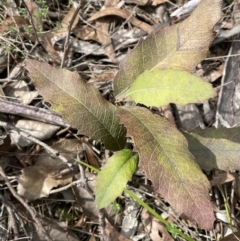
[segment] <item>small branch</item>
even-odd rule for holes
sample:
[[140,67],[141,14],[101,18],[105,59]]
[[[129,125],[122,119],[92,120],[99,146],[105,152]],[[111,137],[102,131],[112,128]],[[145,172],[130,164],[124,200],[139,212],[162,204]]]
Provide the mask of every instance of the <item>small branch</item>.
[[15,115],[26,117],[30,119],[41,121],[43,122],[61,126],[66,127],[70,126],[68,124],[64,122],[63,118],[58,114],[45,109],[36,107],[12,102],[1,99],[0,100],[0,112]]
[[22,2],[26,9],[29,14],[30,19],[33,29],[36,39],[36,43],[39,43],[39,40],[36,28],[34,22],[34,20],[33,20],[31,12],[29,10],[27,5],[24,0],[22,0]]
[[13,130],[17,132],[22,136],[41,146],[46,150],[52,154],[56,157],[57,157],[65,163],[67,163],[71,168],[72,164],[68,162],[68,161],[65,157],[60,155],[59,152],[53,149],[47,145],[43,142],[40,141],[36,138],[32,136],[28,133],[23,131],[16,127],[8,123],[1,121],[0,122],[0,126],[4,127],[4,128]]
[[11,229],[13,230],[14,235],[14,239],[18,240],[17,239],[19,238],[19,234],[16,222],[14,217],[13,208],[11,204],[11,203],[8,202],[4,196],[0,194],[0,199],[5,206],[6,209],[8,214],[8,230]]
[[70,22],[69,23],[68,27],[68,31],[64,46],[64,52],[60,68],[63,68],[64,67],[64,63],[69,49],[69,42],[72,26],[79,12],[81,7],[81,3],[79,3]]

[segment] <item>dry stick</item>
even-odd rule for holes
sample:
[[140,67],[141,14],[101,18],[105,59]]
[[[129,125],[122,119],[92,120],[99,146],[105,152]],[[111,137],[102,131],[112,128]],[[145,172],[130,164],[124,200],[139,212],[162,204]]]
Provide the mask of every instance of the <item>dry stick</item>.
[[0,84],[2,82],[6,83],[4,82],[12,82],[21,80],[25,80],[25,81],[30,79],[27,77],[12,77],[10,78],[4,78],[0,79]]
[[6,209],[8,214],[8,229],[12,229],[14,234],[14,239],[16,239],[16,241],[19,236],[19,234],[16,222],[14,216],[13,212],[13,208],[9,206],[11,205],[9,204],[4,196],[0,194],[0,199],[5,206]]
[[39,43],[39,41],[36,28],[34,24],[34,23],[31,12],[29,10],[27,5],[24,0],[22,0],[23,5],[24,5],[27,10],[27,12],[28,12],[30,17],[30,21],[32,25],[33,29],[36,39],[36,43]]
[[[15,25],[17,30],[18,30],[18,35],[20,39],[20,41],[22,45],[22,46],[27,53],[27,49],[25,45],[24,44],[23,38],[22,37],[20,33],[19,27],[14,18],[13,15],[12,11],[9,10],[9,7],[8,9],[5,5],[4,7],[6,11],[9,15],[13,21]],[[20,52],[22,52],[21,49]]]
[[81,3],[79,3],[70,22],[69,23],[68,27],[68,31],[64,46],[64,52],[60,68],[63,68],[66,57],[68,52],[69,47],[68,43],[69,44],[70,35],[72,26],[76,18],[81,7]]
[[60,188],[55,189],[51,190],[49,194],[52,194],[61,192],[66,190],[70,188],[75,185],[77,185],[83,181],[81,179],[79,180],[74,181],[67,185]]
[[20,197],[12,186],[7,177],[2,167],[0,165],[0,174],[3,178],[5,182],[5,183],[8,187],[13,196],[23,205],[30,214],[32,217],[32,218],[36,223],[38,227],[44,235],[46,240],[49,241],[53,241],[49,235],[44,228],[42,224],[37,216],[37,215],[32,209],[24,200],[21,196]]
[[61,126],[65,128],[69,126],[68,124],[64,122],[63,118],[58,114],[45,109],[36,107],[13,102],[0,99],[0,112],[9,114],[22,116],[31,119],[41,121],[43,122]]
[[[80,173],[80,179],[82,184],[88,193],[92,196],[93,196],[93,192],[92,191],[88,185],[87,180],[82,164],[79,162],[78,161],[78,165]],[[77,160],[80,161],[79,152],[77,155]]]
[[0,126],[4,127],[4,128],[13,130],[17,132],[22,136],[41,146],[46,150],[53,154],[54,156],[59,158],[59,159],[65,163],[70,167],[72,166],[72,164],[68,162],[68,160],[63,156],[59,154],[59,152],[53,149],[44,143],[40,141],[36,138],[32,136],[28,133],[23,131],[16,127],[8,123],[1,121],[0,122]]

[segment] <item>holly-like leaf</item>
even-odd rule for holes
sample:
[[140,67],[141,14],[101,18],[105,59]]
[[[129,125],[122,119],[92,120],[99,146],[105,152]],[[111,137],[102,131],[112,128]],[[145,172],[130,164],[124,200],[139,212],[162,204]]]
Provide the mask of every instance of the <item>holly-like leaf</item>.
[[125,149],[115,153],[111,158],[109,158],[107,163],[100,172],[97,177],[96,182],[97,182],[95,191],[96,197],[95,201],[98,207],[101,208],[107,207],[112,202],[121,194],[126,186],[128,179],[129,181],[137,168],[138,156],[137,154],[128,149]]
[[116,114],[116,107],[106,100],[105,100],[94,86],[86,83],[81,79],[77,72],[71,72],[65,69],[57,69],[48,64],[29,59],[26,62],[26,67],[32,80],[37,88],[40,94],[44,96],[45,100],[50,102],[52,105],[51,109],[61,114],[70,125],[78,129],[78,132],[85,135],[101,141],[105,144],[106,148],[114,151],[122,149],[125,144],[125,136],[126,132],[123,126],[119,124],[119,119]]
[[210,202],[208,192],[210,186],[206,177],[196,163],[192,154],[188,151],[186,139],[171,123],[157,115],[152,114],[148,109],[137,107],[128,107],[127,109],[119,108],[119,114],[121,121],[127,128],[127,136],[130,136],[134,142],[134,149],[139,155],[139,165],[146,177],[152,181],[154,189],[162,195],[178,212],[185,213],[189,218],[195,220],[203,229],[211,229],[214,221],[213,208]]
[[211,85],[205,82],[200,78],[188,72],[181,70],[177,70],[169,69],[163,70],[158,69],[151,71],[146,71],[142,74],[138,76],[131,86],[127,91],[123,93],[123,98],[130,96],[135,102],[143,104],[149,106],[162,106],[170,104],[168,103],[173,103],[181,105],[185,105],[189,103],[197,103],[202,102],[207,99],[213,97],[215,93]]
[[213,28],[216,23],[221,17],[221,6],[222,0],[202,0],[199,5],[187,19],[181,23],[168,27],[163,28],[151,35],[145,41],[140,41],[138,45],[129,53],[120,67],[120,70],[116,76],[114,82],[114,86],[115,96],[121,93],[126,89],[135,81],[138,76],[146,70],[161,69],[171,68],[193,72],[198,63],[205,58],[210,44],[214,37]]
[[188,146],[190,151],[194,156],[197,162],[201,167],[202,169],[207,170],[219,169],[228,171],[229,170],[240,170],[239,154],[240,152],[240,127],[232,128],[223,128],[217,129],[213,127],[205,129],[198,128],[190,132],[191,133],[183,132],[183,133],[188,141]]

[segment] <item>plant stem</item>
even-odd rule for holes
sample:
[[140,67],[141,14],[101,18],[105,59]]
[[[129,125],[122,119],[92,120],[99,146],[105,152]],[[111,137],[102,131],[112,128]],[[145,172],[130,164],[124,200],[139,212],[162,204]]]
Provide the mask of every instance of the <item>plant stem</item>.
[[[160,222],[164,224],[169,232],[176,235],[176,234],[188,241],[196,241],[193,239],[185,234],[175,227],[173,227],[171,223],[170,223],[159,215],[159,214],[143,201],[134,194],[133,192],[126,188],[124,188],[124,192],[146,209],[146,210],[159,220]],[[74,159],[78,162],[82,164],[91,169],[97,173],[101,172],[100,171],[99,169],[95,168],[88,164],[84,162],[77,159]]]
[[188,241],[196,241],[190,237],[179,230],[179,229],[172,227],[171,223],[170,223],[159,215],[158,213],[149,206],[143,201],[134,194],[133,192],[126,188],[124,188],[124,192],[127,193],[127,194],[141,205],[149,212],[154,216],[161,222],[164,224],[170,233],[177,234],[183,238]]
[[230,210],[228,202],[226,198],[225,192],[224,191],[222,187],[223,186],[218,185],[218,187],[222,196],[224,201],[224,205],[226,213],[226,217],[227,215],[228,222],[233,233],[234,231],[233,225],[232,223],[232,219],[230,213],[229,209]]

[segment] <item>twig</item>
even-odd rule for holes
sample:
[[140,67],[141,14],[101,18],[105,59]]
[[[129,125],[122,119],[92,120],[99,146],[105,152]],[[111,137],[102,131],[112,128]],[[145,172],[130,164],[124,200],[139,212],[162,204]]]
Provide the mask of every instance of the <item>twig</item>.
[[3,126],[4,128],[13,130],[17,132],[22,136],[43,147],[46,150],[52,154],[57,157],[65,163],[70,167],[72,166],[72,164],[68,162],[68,160],[63,156],[59,154],[59,152],[53,149],[47,145],[43,142],[40,141],[36,138],[32,136],[28,133],[23,131],[16,127],[8,123],[1,121],[0,122],[0,126]]
[[27,77],[12,77],[10,78],[6,78],[0,79],[0,82],[10,82],[22,80],[29,80],[29,78]]
[[7,202],[6,198],[1,194],[0,195],[0,199],[3,204],[4,204],[8,214],[8,230],[11,229],[13,230],[14,235],[14,239],[17,239],[19,236],[19,234],[16,222],[14,218],[13,209],[10,205],[12,204],[8,202]]
[[61,192],[66,190],[70,188],[75,185],[77,185],[83,181],[81,179],[79,180],[74,181],[67,185],[63,187],[51,190],[49,194],[52,194]]
[[26,9],[29,14],[30,19],[33,29],[36,39],[36,43],[39,43],[39,41],[36,28],[33,20],[32,15],[29,9],[28,8],[28,7],[24,0],[22,0],[22,2]]
[[9,114],[22,116],[31,119],[41,121],[52,124],[58,125],[64,127],[68,127],[69,125],[68,124],[64,122],[63,118],[58,114],[45,109],[36,107],[12,102],[1,99],[0,100],[0,112]]
[[0,165],[0,174],[3,178],[5,182],[5,183],[8,187],[13,196],[23,205],[32,217],[32,218],[35,222],[38,227],[44,235],[46,240],[49,241],[53,241],[49,235],[44,228],[42,224],[37,216],[37,215],[32,209],[24,200],[21,196],[20,197],[12,186],[7,177],[2,167]]
[[64,45],[64,52],[63,57],[62,59],[60,68],[63,68],[64,67],[64,63],[68,52],[69,47],[68,43],[69,45],[69,42],[71,31],[72,26],[78,14],[81,7],[81,3],[79,3],[70,22],[69,22],[67,35]]
[[89,187],[87,183],[87,179],[83,168],[81,163],[80,162],[80,158],[78,153],[77,155],[78,165],[80,172],[80,177],[81,183],[89,194],[92,196],[93,196],[93,192],[92,191]]

